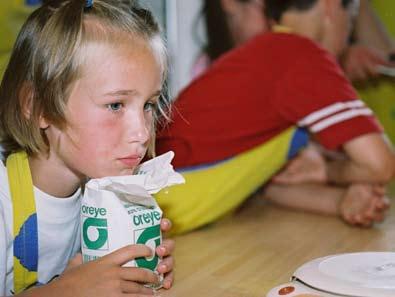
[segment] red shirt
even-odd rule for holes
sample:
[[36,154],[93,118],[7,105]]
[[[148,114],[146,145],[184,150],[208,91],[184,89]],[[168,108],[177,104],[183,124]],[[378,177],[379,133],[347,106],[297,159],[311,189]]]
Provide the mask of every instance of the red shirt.
[[297,125],[308,129],[322,145],[330,149],[336,149],[346,142],[358,136],[373,132],[381,132],[381,128],[368,108],[358,99],[355,91],[344,75],[333,56],[309,39],[292,34],[278,33],[266,33],[255,38],[243,46],[232,51],[216,61],[209,70],[189,85],[179,96],[175,104],[172,117],[173,122],[159,132],[157,140],[157,150],[158,154],[171,150],[175,151],[174,167],[182,167],[200,165],[220,161],[262,144],[292,125]]

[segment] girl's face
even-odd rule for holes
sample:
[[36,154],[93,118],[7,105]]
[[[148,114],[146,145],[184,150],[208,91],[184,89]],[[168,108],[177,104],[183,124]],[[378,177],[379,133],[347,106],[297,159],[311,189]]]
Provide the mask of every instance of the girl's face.
[[70,173],[80,178],[86,177],[97,178],[101,177],[133,174],[134,170],[146,153],[152,132],[154,119],[153,114],[161,90],[162,74],[160,67],[152,53],[141,39],[134,42],[127,40],[131,43],[118,44],[113,47],[106,45],[89,45],[88,52],[81,78],[74,85],[67,103],[66,118],[67,125],[65,129],[61,130],[51,125],[45,130],[50,144],[51,154]]
[[323,45],[333,54],[337,56],[341,55],[345,49],[347,47],[352,28],[352,22],[358,13],[359,5],[359,1],[355,0],[346,8],[344,8],[340,0],[336,0],[338,1],[333,2],[333,13],[330,15],[332,16],[330,24],[327,28],[326,35],[323,41]]
[[222,8],[227,16],[228,25],[232,36],[233,40],[235,46],[241,45],[255,36],[266,31],[267,29],[267,23],[263,11],[264,4],[264,0],[249,0],[245,1],[237,0],[222,0]]
[[240,24],[240,43],[243,43],[249,40],[255,36],[267,30],[267,24],[263,12],[264,0],[251,0],[246,3],[241,3],[242,20]]

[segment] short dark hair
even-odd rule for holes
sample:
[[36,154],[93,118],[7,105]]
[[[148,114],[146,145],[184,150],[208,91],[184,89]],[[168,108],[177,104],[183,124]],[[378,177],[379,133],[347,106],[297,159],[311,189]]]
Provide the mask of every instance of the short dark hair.
[[[318,0],[265,0],[265,5],[264,12],[267,18],[278,22],[282,18],[283,13],[291,9],[299,10],[301,11],[310,9]],[[343,7],[347,7],[355,0],[342,0]]]
[[233,48],[233,43],[230,31],[227,22],[225,13],[222,8],[220,0],[205,0],[203,8],[203,12],[205,19],[207,34],[207,42],[205,50],[211,60],[213,61],[225,52]]
[[[207,41],[204,47],[204,51],[209,57],[211,61],[213,61],[226,52],[232,49],[235,45],[227,22],[227,18],[225,13],[222,7],[220,0],[204,0],[204,1],[201,13],[196,20],[196,22],[200,21],[200,17],[204,19],[207,33]],[[247,3],[252,0],[238,0],[238,2]],[[199,40],[197,32],[195,30],[194,34],[196,39]],[[197,29],[197,26],[193,27]]]

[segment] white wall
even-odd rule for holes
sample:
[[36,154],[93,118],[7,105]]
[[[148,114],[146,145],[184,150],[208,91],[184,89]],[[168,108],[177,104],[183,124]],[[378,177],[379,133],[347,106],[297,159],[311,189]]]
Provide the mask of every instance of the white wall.
[[[168,45],[170,56],[170,94],[173,97],[190,82],[191,76],[191,69],[194,62],[200,51],[201,45],[194,39],[193,32],[197,17],[200,12],[202,3],[201,0],[166,0],[166,13],[167,33]],[[197,29],[199,32],[199,36],[203,36],[203,25],[200,21]]]
[[[192,65],[199,54],[202,46],[201,42],[205,41],[204,27],[200,17],[200,23],[196,22],[200,13],[202,2],[201,0],[140,0],[139,2],[144,6],[152,10],[154,14],[162,25],[165,31],[169,53],[170,66],[169,87],[170,95],[173,99],[183,87],[184,88],[190,82]],[[196,30],[198,32],[199,40],[196,40],[195,34]]]

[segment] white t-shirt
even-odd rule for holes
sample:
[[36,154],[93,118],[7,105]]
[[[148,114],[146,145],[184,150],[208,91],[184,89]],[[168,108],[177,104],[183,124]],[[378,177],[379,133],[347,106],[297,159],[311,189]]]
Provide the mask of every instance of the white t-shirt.
[[[38,281],[45,284],[55,276],[61,274],[65,268],[68,262],[76,253],[80,251],[80,203],[81,191],[80,189],[69,198],[59,198],[53,197],[43,192],[36,188],[34,188],[38,227],[39,256],[38,265]],[[13,211],[8,182],[7,170],[0,160],[0,296],[8,296],[12,294],[13,286]]]

